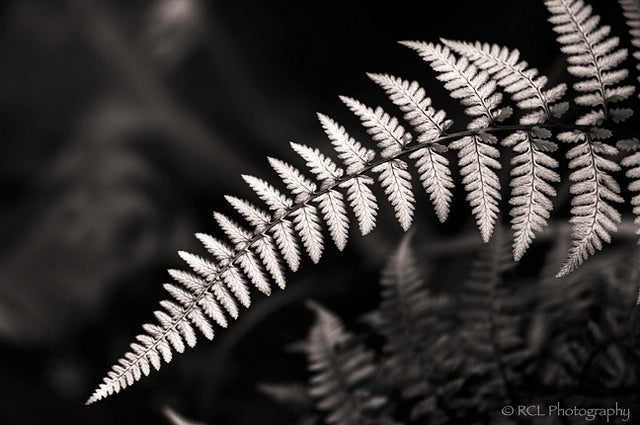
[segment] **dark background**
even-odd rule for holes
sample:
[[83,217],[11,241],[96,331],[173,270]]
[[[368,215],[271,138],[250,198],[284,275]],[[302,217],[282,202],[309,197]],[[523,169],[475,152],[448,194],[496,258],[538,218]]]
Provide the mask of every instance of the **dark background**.
[[[316,297],[347,316],[358,316],[375,304],[378,269],[401,235],[387,207],[382,208],[379,229],[366,239],[353,235],[346,253],[338,255],[331,246],[318,267],[306,262],[301,272],[290,276],[289,289],[268,299],[256,296],[254,306],[212,343],[204,342],[123,393],[85,408],[84,401],[151,315],[161,296],[166,267],[182,267],[174,251],[181,249],[202,252],[191,235],[195,231],[217,232],[210,214],[212,210],[230,212],[222,197],[226,193],[251,196],[239,175],[245,172],[273,180],[265,159],[267,155],[293,160],[289,140],[327,148],[314,112],[321,111],[348,125],[354,135],[366,139],[336,95],[347,94],[370,104],[388,106],[381,92],[364,76],[365,72],[387,72],[423,82],[438,108],[447,108],[461,126],[460,111],[448,100],[425,63],[395,41],[410,39],[437,41],[439,37],[493,42],[519,48],[525,58],[554,81],[566,78],[542,1],[305,2],[301,1],[68,1],[5,1],[2,6],[0,86],[0,178],[2,201],[0,212],[0,424],[127,424],[166,423],[160,412],[165,405],[211,424],[287,423],[293,417],[253,390],[257,382],[290,380],[304,374],[304,359],[286,354],[284,346],[303,337],[312,318],[301,300]],[[424,196],[419,199],[417,226],[438,238],[474,227],[463,196],[458,192],[449,224],[438,227]],[[600,1],[595,9],[609,22],[620,18],[614,1]]]

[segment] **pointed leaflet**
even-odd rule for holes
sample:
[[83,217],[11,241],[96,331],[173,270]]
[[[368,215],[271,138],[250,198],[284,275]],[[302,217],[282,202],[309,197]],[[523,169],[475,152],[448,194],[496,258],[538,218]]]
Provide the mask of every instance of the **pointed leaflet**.
[[243,175],[243,178],[256,193],[281,220],[273,225],[273,235],[283,257],[293,272],[298,270],[300,260],[300,253],[297,241],[292,230],[291,222],[282,217],[292,205],[291,200],[265,181],[251,176]]
[[441,154],[448,150],[442,145],[432,141],[444,135],[447,128],[451,127],[452,121],[447,119],[444,111],[434,109],[431,105],[431,100],[425,96],[425,91],[415,82],[409,82],[396,77],[385,74],[368,74],[370,78],[384,89],[392,101],[405,113],[404,117],[418,132],[418,142],[425,143],[425,147],[411,154],[410,158],[417,160],[416,165],[420,174],[420,179],[430,198],[440,221],[444,222],[448,216],[452,195],[451,190],[454,186],[449,167],[449,160]]
[[[511,211],[514,234],[513,251],[515,260],[519,260],[532,242],[536,233],[545,227],[553,205],[551,199],[555,194],[555,189],[548,183],[559,181],[559,175],[553,170],[559,164],[544,152],[556,150],[556,144],[550,141],[551,133],[547,130],[535,129],[530,132],[519,131],[507,137],[503,142],[505,146],[510,146],[514,149],[515,155],[512,160],[512,194],[510,202],[513,206]],[[568,108],[567,102],[557,103],[566,91],[566,84],[561,84],[546,90],[547,77],[538,75],[537,69],[528,68],[527,62],[521,61],[518,51],[486,43],[473,43],[443,40],[446,45],[471,60],[481,69],[486,70],[511,97],[516,103],[517,107],[528,113],[519,119],[520,123],[526,125],[544,123],[552,117],[559,118]]]
[[[327,225],[331,236],[339,250],[343,250],[346,244],[348,237],[349,222],[346,211],[342,194],[335,190],[329,190],[317,198],[322,214]],[[317,149],[313,149],[303,145],[291,143],[292,148],[305,160],[311,172],[323,183],[323,187],[334,184],[343,176],[344,172],[338,167],[331,160],[320,153]]]
[[570,175],[570,179],[573,183],[570,190],[573,196],[571,213],[572,233],[573,242],[569,252],[569,256],[557,276],[563,276],[574,270],[587,258],[602,248],[603,242],[611,242],[611,234],[617,230],[617,226],[621,221],[621,215],[611,204],[611,202],[622,202],[619,185],[609,173],[619,171],[619,166],[605,156],[614,156],[618,150],[595,139],[594,134],[578,132],[573,133],[562,133],[558,136],[560,140],[578,144],[567,152],[567,157],[570,161],[569,167],[574,170]]
[[[382,150],[382,157],[388,157],[398,154],[411,140],[411,135],[405,131],[395,118],[391,117],[380,108],[374,110],[354,99],[342,96],[341,100],[361,119],[363,125]],[[406,162],[399,160],[393,160],[381,164],[373,168],[373,171],[379,174],[379,181],[394,209],[396,217],[402,228],[406,231],[412,224],[415,200],[411,184],[411,175],[406,169]]]
[[[374,159],[375,155],[373,151],[365,148],[348,134],[345,129],[330,118],[322,114],[318,114],[319,119],[336,152],[347,168],[347,173],[352,174],[356,173],[365,167]],[[347,198],[354,211],[361,232],[364,236],[375,228],[378,205],[376,199],[369,186],[374,182],[371,178],[364,176],[359,176],[342,182],[339,186],[348,188]]]
[[223,214],[215,212],[214,217],[218,224],[234,245],[237,257],[241,267],[250,280],[256,287],[260,291],[269,296],[271,292],[270,284],[254,254],[247,246],[252,243],[253,235],[249,232],[241,227]]
[[233,260],[234,252],[229,246],[207,234],[201,233],[196,233],[196,238],[201,241],[205,248],[220,261],[225,263],[225,267],[220,270],[220,276],[230,290],[238,299],[243,306],[248,307],[251,303],[249,291],[244,278],[238,268],[233,265]]
[[[493,122],[504,120],[512,112],[507,108],[502,109],[498,108],[503,96],[495,91],[496,84],[486,71],[480,71],[464,57],[457,59],[447,47],[421,42],[401,42],[406,46],[418,52],[423,59],[428,62],[435,71],[439,73],[438,79],[444,82],[444,86],[450,93],[453,98],[460,99],[462,104],[467,107],[464,112],[474,118],[467,127],[472,130],[480,130],[488,126]],[[451,144],[452,148],[457,149],[463,182],[468,193],[467,197],[484,241],[489,240],[496,221],[500,196],[500,183],[495,170],[500,169],[499,152],[493,145],[496,141],[495,137],[482,133],[466,137]]]
[[[252,246],[254,246],[265,267],[280,288],[284,289],[286,282],[282,265],[275,248],[273,238],[266,234],[264,234],[253,242]],[[257,233],[262,232],[269,226],[271,217],[247,201],[231,196],[224,196],[227,200],[255,229]]]

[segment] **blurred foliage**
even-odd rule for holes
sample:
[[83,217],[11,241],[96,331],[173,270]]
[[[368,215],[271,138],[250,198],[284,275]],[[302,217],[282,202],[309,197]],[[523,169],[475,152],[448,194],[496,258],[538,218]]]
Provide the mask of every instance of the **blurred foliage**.
[[[538,406],[544,414],[548,405],[559,403],[562,408],[610,408],[616,406],[630,410],[631,419],[640,415],[640,349],[638,321],[640,310],[635,301],[639,271],[637,265],[630,267],[638,252],[622,250],[597,257],[591,264],[564,278],[554,279],[545,272],[558,261],[557,251],[565,252],[566,234],[554,241],[538,279],[523,278],[513,261],[507,239],[497,230],[488,246],[482,246],[461,285],[456,277],[436,291],[424,268],[432,276],[438,275],[439,268],[432,258],[417,256],[409,238],[405,239],[389,260],[381,280],[381,304],[364,318],[369,326],[355,334],[348,332],[340,319],[324,308],[313,305],[317,320],[309,331],[309,339],[303,346],[309,360],[307,383],[261,384],[258,389],[280,404],[297,409],[300,419],[297,424],[326,424],[352,425],[369,423],[382,424],[550,424],[585,423],[586,417],[502,415],[503,406]],[[618,414],[615,423],[630,420]],[[370,350],[376,346],[379,350],[375,358]],[[310,397],[301,400],[303,392]]]

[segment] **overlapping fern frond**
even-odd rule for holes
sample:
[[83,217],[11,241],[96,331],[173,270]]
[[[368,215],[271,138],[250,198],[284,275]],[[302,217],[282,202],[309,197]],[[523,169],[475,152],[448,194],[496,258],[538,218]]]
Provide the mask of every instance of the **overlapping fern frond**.
[[310,332],[304,347],[308,359],[309,367],[313,374],[310,380],[309,394],[313,397],[317,410],[327,412],[326,423],[341,425],[391,424],[391,421],[382,421],[377,413],[387,402],[384,396],[371,393],[368,383],[373,377],[376,371],[373,360],[373,353],[354,341],[353,335],[346,331],[339,318],[327,309],[315,303],[309,303],[316,315],[316,321]]
[[426,286],[426,277],[419,267],[411,245],[411,239],[406,236],[388,261],[380,280],[382,300],[381,304],[373,314],[368,315],[368,322],[383,336],[385,343],[383,350],[387,357],[382,367],[387,369],[397,383],[404,398],[411,399],[418,397],[420,401],[412,408],[411,417],[416,418],[424,416],[432,411],[432,406],[439,406],[439,397],[431,386],[437,374],[435,366],[448,351],[447,346],[452,343],[450,333],[453,327],[452,320],[447,320],[447,311],[451,309],[451,299],[447,296],[433,294]]
[[[616,124],[631,117],[633,111],[619,104],[634,94],[635,86],[623,84],[629,73],[622,65],[628,54],[619,41],[582,0],[547,0],[551,20],[569,64],[568,72],[576,78],[577,104],[591,108],[574,123],[558,122],[568,105],[561,100],[566,90],[564,83],[548,88],[546,79],[522,60],[516,50],[486,44],[445,41],[441,44],[411,41],[402,43],[414,50],[435,70],[452,98],[459,100],[470,119],[461,129],[453,131],[453,124],[443,111],[436,109],[424,89],[417,83],[386,74],[369,74],[404,116],[402,121],[380,107],[371,107],[349,96],[340,97],[368,132],[371,140],[364,145],[351,136],[343,126],[324,114],[317,115],[336,155],[298,143],[290,144],[306,168],[272,157],[268,161],[282,182],[276,185],[269,179],[244,174],[243,178],[264,206],[256,206],[253,201],[227,195],[226,199],[247,224],[217,212],[214,216],[226,240],[201,233],[196,235],[213,259],[180,251],[180,255],[193,272],[170,270],[173,283],[166,283],[167,299],[161,302],[156,324],[146,324],[130,349],[109,372],[88,402],[95,402],[130,385],[172,359],[173,354],[196,344],[196,328],[208,339],[214,338],[214,323],[226,328],[230,318],[237,319],[241,308],[251,306],[253,288],[269,296],[274,282],[280,289],[286,286],[285,264],[294,272],[300,267],[303,250],[314,263],[323,256],[329,237],[340,251],[346,247],[353,219],[364,236],[376,227],[381,197],[387,198],[402,229],[410,228],[419,201],[414,192],[412,171],[416,171],[440,222],[448,218],[453,195],[454,181],[447,153],[450,149],[457,151],[461,180],[483,241],[489,240],[499,220],[502,184],[498,175],[501,166],[498,140],[513,150],[510,204],[514,234],[513,255],[519,260],[549,219],[558,178],[554,138],[576,145],[568,151],[571,170],[573,244],[560,275],[571,272],[612,237],[620,220],[620,186],[613,176],[619,168],[612,140]],[[640,188],[640,156],[632,155],[623,162],[631,167],[632,191]],[[621,1],[637,43],[637,20],[633,1]],[[633,199],[636,215],[640,215],[640,196]],[[501,91],[509,95],[515,107],[509,106]],[[513,124],[506,122],[514,111],[517,115]]]
[[627,120],[634,112],[628,108],[613,107],[615,103],[628,99],[635,91],[634,85],[620,85],[628,75],[628,70],[619,67],[628,55],[626,48],[619,48],[620,39],[610,35],[611,27],[600,24],[600,17],[592,13],[592,8],[581,0],[546,0],[546,4],[552,15],[550,21],[553,25],[563,52],[568,55],[568,72],[579,79],[572,87],[581,94],[574,99],[575,103],[592,109],[577,119],[576,124],[590,126],[590,130],[565,132],[558,136],[562,142],[578,144],[566,154],[570,162],[573,200],[572,205],[573,243],[568,258],[558,275],[565,275],[578,267],[588,256],[601,249],[603,242],[609,242],[620,221],[620,213],[610,202],[622,203],[619,185],[611,174],[619,170],[619,165],[609,159],[619,152],[606,141],[612,137],[611,131],[601,127],[611,121],[618,123]]

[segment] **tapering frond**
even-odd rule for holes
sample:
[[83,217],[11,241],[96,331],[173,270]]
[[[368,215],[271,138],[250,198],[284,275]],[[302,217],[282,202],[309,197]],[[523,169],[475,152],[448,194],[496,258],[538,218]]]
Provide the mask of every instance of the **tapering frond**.
[[360,230],[363,236],[366,235],[374,229],[376,225],[376,219],[378,207],[376,198],[369,186],[373,184],[374,180],[369,177],[364,176],[354,178],[343,183],[339,186],[347,188],[347,198],[357,219]]
[[611,104],[628,98],[635,92],[635,86],[619,84],[628,76],[628,70],[619,67],[628,56],[627,49],[619,48],[619,37],[610,36],[611,28],[606,25],[600,25],[600,16],[592,14],[592,7],[581,0],[546,0],[545,3],[551,14],[549,20],[554,26],[554,31],[559,34],[557,40],[562,45],[561,49],[568,57],[569,64],[568,72],[581,80],[572,87],[581,94],[574,99],[577,104],[597,109],[595,109],[578,119],[577,123],[583,125],[601,125],[607,118],[617,122],[626,120],[633,112],[627,108],[612,108]]
[[355,115],[359,117],[363,125],[381,150],[382,157],[390,157],[401,151],[412,139],[411,134],[406,131],[396,118],[389,115],[381,108],[377,107],[375,110],[352,98],[344,96],[339,97],[349,108]]
[[437,395],[430,382],[434,374],[436,353],[448,340],[448,336],[451,330],[451,323],[446,318],[444,312],[451,307],[449,297],[431,294],[426,286],[425,275],[419,268],[412,248],[410,235],[407,235],[388,261],[384,270],[380,281],[382,296],[382,302],[374,314],[370,315],[369,321],[385,339],[383,350],[387,355],[387,361],[383,366],[389,369],[401,388],[403,397],[410,398],[420,396],[421,400],[413,410],[412,417],[423,416],[420,407],[428,403],[437,403]]
[[617,226],[621,221],[621,215],[611,204],[611,202],[622,202],[619,185],[609,173],[619,171],[619,165],[607,158],[617,154],[617,149],[597,140],[598,134],[576,132],[574,133],[562,133],[558,136],[561,141],[579,144],[568,151],[567,157],[570,161],[569,166],[573,171],[569,178],[573,183],[571,187],[572,198],[572,217],[570,221],[573,226],[572,234],[573,242],[569,252],[569,256],[557,276],[562,276],[572,271],[591,255],[602,248],[603,242],[610,242],[612,233],[616,232]]
[[[411,227],[416,203],[409,163],[413,164],[441,222],[449,216],[454,185],[447,150],[456,149],[463,183],[476,222],[484,241],[490,241],[500,215],[501,185],[498,175],[501,165],[496,134],[507,134],[504,144],[513,149],[511,193],[514,258],[519,259],[547,223],[558,176],[551,131],[564,131],[558,139],[577,145],[570,150],[573,240],[569,258],[560,273],[567,274],[608,241],[621,219],[612,203],[621,201],[620,189],[613,176],[619,167],[612,159],[618,151],[605,142],[613,138],[612,126],[631,117],[633,110],[613,104],[629,98],[636,88],[622,84],[629,72],[620,66],[628,54],[582,0],[546,0],[563,51],[569,56],[569,72],[579,80],[573,87],[580,93],[575,102],[591,109],[572,125],[556,121],[566,110],[564,83],[548,89],[547,80],[520,58],[518,51],[487,44],[443,41],[447,46],[422,42],[403,42],[431,65],[451,97],[460,101],[470,119],[465,130],[451,132],[452,123],[443,111],[435,109],[425,90],[418,83],[386,74],[368,74],[371,79],[383,89],[416,135],[415,139],[402,122],[378,107],[371,108],[352,98],[340,97],[357,117],[374,143],[369,150],[348,134],[345,128],[324,114],[317,115],[336,155],[336,159],[318,149],[292,142],[291,147],[303,159],[309,174],[284,161],[269,157],[269,162],[287,189],[283,190],[272,184],[271,179],[242,175],[258,199],[250,201],[231,196],[225,198],[247,224],[217,212],[214,216],[225,237],[196,234],[211,258],[182,251],[178,253],[194,273],[170,269],[172,281],[164,285],[168,295],[155,313],[156,323],[147,323],[126,354],[112,368],[88,402],[93,402],[123,389],[173,357],[196,343],[196,330],[211,340],[215,334],[214,325],[226,327],[230,318],[238,318],[240,305],[248,307],[252,302],[250,284],[269,296],[272,281],[282,288],[286,287],[284,263],[294,272],[300,267],[302,249],[316,263],[324,253],[324,227],[340,251],[348,242],[351,210],[363,235],[375,229],[379,207],[371,185],[378,180],[403,230]],[[640,158],[635,151],[640,144],[632,129],[629,139],[617,140],[619,147],[635,152],[621,162],[630,168],[631,191],[640,190]],[[637,48],[640,23],[636,0],[620,0]],[[506,91],[521,114],[518,124],[500,125],[512,112],[512,108],[502,104],[503,98],[497,87]],[[329,417],[337,424],[352,413],[324,397],[329,393],[321,393],[323,410],[343,409]],[[428,412],[432,398],[425,397],[417,412]],[[640,194],[632,199],[636,216],[640,216]],[[407,285],[408,299],[419,300],[411,295],[415,286]],[[354,418],[364,416],[368,408],[362,407]],[[382,403],[374,396],[371,407]]]
[[452,124],[451,120],[446,119],[446,114],[441,110],[435,110],[431,105],[431,100],[425,95],[425,91],[415,82],[409,82],[396,77],[385,74],[368,74],[371,79],[383,88],[390,97],[391,101],[395,104],[405,113],[404,119],[411,124],[419,135],[417,139],[420,142],[427,142],[425,147],[411,154],[410,158],[415,160],[422,184],[429,195],[439,220],[444,223],[448,215],[454,186],[448,160],[443,154],[448,150],[444,145],[432,142],[438,137],[444,135],[446,131]]
[[461,169],[462,181],[468,193],[467,198],[470,204],[482,237],[486,243],[490,238],[499,213],[500,189],[500,181],[495,171],[501,168],[498,149],[492,145],[497,141],[493,135],[486,134],[480,135],[467,136],[452,143],[451,147],[458,150],[459,160]]
[[319,261],[324,248],[324,240],[321,229],[322,229],[318,215],[317,209],[313,206],[307,204],[295,211],[292,215],[295,229],[298,233],[305,248],[309,256],[315,264]]
[[512,227],[514,231],[513,250],[514,259],[518,261],[524,254],[532,242],[536,233],[541,231],[546,225],[553,205],[551,199],[557,194],[552,184],[560,181],[560,176],[554,169],[558,167],[558,162],[545,152],[554,152],[557,148],[555,143],[548,141],[550,135],[540,129],[536,131],[527,132],[519,131],[505,138],[503,143],[513,149],[515,154],[511,162],[512,168],[511,173],[512,179],[510,184],[512,188],[512,195],[509,202],[513,206],[510,213],[512,217]]
[[372,353],[363,346],[355,342],[352,335],[345,330],[339,318],[327,309],[315,303],[310,304],[316,315],[316,321],[309,334],[305,346],[309,367],[313,374],[310,380],[310,395],[314,398],[316,406],[320,411],[326,412],[326,422],[331,424],[348,425],[372,423],[371,414],[385,405],[386,397],[372,394],[367,383],[374,376],[376,369]]
[[390,202],[394,209],[396,217],[403,230],[408,230],[412,223],[415,206],[415,199],[412,188],[411,181],[411,175],[407,170],[407,164],[401,160],[393,160],[376,166],[372,170],[379,174],[379,181]]
[[365,148],[348,134],[344,128],[330,118],[322,114],[317,115],[327,136],[330,140],[334,149],[340,158],[344,163],[348,174],[353,174],[361,170],[375,158],[375,154],[373,150]]
[[518,321],[522,315],[523,307],[514,293],[515,289],[503,284],[503,274],[514,266],[508,241],[503,235],[503,231],[499,226],[487,247],[480,250],[472,266],[468,277],[463,286],[459,311],[463,324],[461,329],[465,355],[467,358],[465,375],[469,381],[474,375],[480,379],[472,392],[474,401],[473,405],[488,408],[490,416],[494,414],[490,403],[501,403],[510,399],[513,382],[518,375],[515,371],[520,367],[526,357],[526,345],[520,333]]

